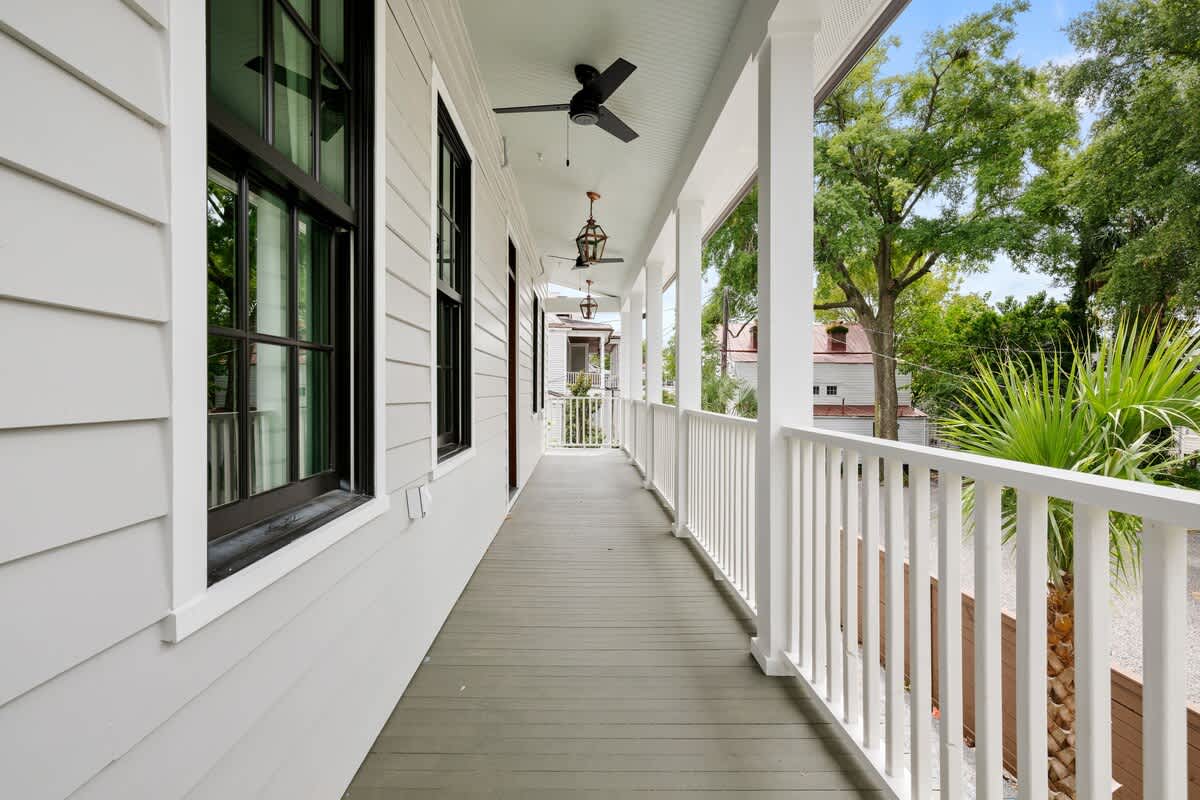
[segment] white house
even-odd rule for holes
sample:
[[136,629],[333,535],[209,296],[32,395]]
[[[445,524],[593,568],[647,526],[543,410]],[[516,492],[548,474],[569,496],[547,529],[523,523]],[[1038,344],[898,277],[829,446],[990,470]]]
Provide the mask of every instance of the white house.
[[[1186,638],[1175,634],[1187,596],[1187,524],[1200,514],[1194,493],[865,438],[813,427],[814,360],[808,353],[813,281],[813,111],[904,7],[903,0],[97,0],[0,0],[0,555],[0,798],[16,800],[280,800],[482,795],[544,797],[772,789],[835,796],[962,797],[962,686],[974,686],[978,796],[1000,797],[1004,770],[999,575],[1002,489],[1015,496],[1018,585],[1014,712],[1022,793],[1046,795],[1046,504],[1052,495],[1075,509],[1078,796],[1103,797],[1111,787],[1107,512],[1143,517],[1145,796],[1175,799],[1187,795]],[[546,452],[548,285],[574,281],[571,263],[547,265],[544,256],[572,252],[593,189],[611,261],[585,267],[623,316],[620,440],[643,474],[615,449],[582,457]],[[699,411],[701,238],[753,177],[759,185],[759,418],[752,422]],[[961,476],[975,487],[975,659],[964,684],[958,593]],[[677,406],[662,406],[662,286],[677,286]],[[913,576],[931,572],[930,470],[938,471],[938,626],[921,579],[904,602],[905,537]],[[882,593],[877,559],[837,558],[837,541],[853,547],[860,489],[864,548],[888,547]],[[935,742],[929,721],[935,651],[943,738]],[[643,313],[649,340],[645,385],[627,375],[641,361]],[[856,580],[865,587],[862,660],[857,642]],[[880,681],[878,643],[885,628],[888,671]]]
[[[812,389],[814,422],[819,427],[853,434],[871,436],[874,429],[875,399],[871,346],[865,331],[860,324],[837,324],[814,323],[812,327],[813,381]],[[730,373],[748,387],[758,389],[758,321],[730,324],[727,345],[721,327],[717,329],[718,348],[725,348]],[[898,419],[900,442],[924,445],[929,444],[928,417],[912,405],[909,376],[904,371],[897,371]]]
[[594,320],[585,320],[569,314],[555,314],[548,318],[546,333],[546,388],[551,395],[566,396],[581,374],[591,382],[591,394],[610,393],[618,389],[614,376],[618,368],[616,349],[621,339],[610,324]]

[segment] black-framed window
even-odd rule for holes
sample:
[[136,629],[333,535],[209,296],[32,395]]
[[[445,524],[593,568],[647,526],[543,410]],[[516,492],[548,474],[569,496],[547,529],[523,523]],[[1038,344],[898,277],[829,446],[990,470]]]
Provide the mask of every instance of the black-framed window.
[[531,320],[532,336],[531,361],[532,367],[531,384],[532,412],[536,414],[540,407],[539,379],[540,379],[541,340],[539,326],[541,312],[539,299],[535,292],[533,299],[533,304]]
[[544,308],[537,323],[539,328],[540,338],[542,343],[540,361],[540,382],[538,388],[538,409],[543,411],[545,402],[546,349],[545,345],[546,329],[546,314]]
[[208,0],[208,142],[207,221],[209,579],[212,583],[271,552],[337,514],[363,502],[373,489],[370,399],[372,395],[370,306],[371,18],[343,0]]
[[838,387],[835,385],[827,385],[825,388],[825,394],[828,396],[836,396],[838,393]]
[[437,263],[436,290],[436,373],[437,449],[439,461],[471,446],[471,313],[471,160],[445,105],[439,97],[438,104],[438,167],[436,259]]

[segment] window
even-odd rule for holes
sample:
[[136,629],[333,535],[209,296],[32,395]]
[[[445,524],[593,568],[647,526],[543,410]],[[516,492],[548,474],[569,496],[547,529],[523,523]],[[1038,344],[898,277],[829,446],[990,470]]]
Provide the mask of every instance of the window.
[[437,437],[438,459],[443,460],[470,446],[471,335],[470,294],[471,273],[470,255],[471,163],[464,145],[443,102],[438,98],[438,169],[436,310],[437,361]]
[[838,393],[838,387],[835,385],[827,385],[825,388],[825,394],[828,396],[836,396]]
[[543,309],[537,323],[541,344],[540,371],[539,373],[540,381],[537,393],[538,398],[539,410],[544,410],[545,392],[546,358],[545,337],[546,315]]
[[819,385],[813,385],[812,390],[813,388],[813,395],[816,396],[820,395],[821,390]]
[[209,583],[217,581],[365,500],[371,490],[370,399],[369,249],[370,113],[367,74],[370,14],[358,20],[342,0],[209,0],[209,163],[207,187],[208,431]]
[[539,299],[535,293],[533,300],[533,306],[531,319],[532,335],[531,361],[532,365],[531,387],[532,405],[532,412],[536,414],[539,409],[539,402],[540,347],[541,347],[539,326],[540,312]]

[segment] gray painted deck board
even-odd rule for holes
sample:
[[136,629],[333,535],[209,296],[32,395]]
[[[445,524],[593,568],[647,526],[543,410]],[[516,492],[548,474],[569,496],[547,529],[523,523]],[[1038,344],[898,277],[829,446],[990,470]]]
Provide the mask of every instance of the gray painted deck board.
[[885,798],[793,680],[764,677],[747,654],[753,623],[728,600],[685,543],[669,535],[669,520],[618,453],[545,455],[345,794],[354,800],[466,797],[626,797],[654,793],[655,797],[724,797]]

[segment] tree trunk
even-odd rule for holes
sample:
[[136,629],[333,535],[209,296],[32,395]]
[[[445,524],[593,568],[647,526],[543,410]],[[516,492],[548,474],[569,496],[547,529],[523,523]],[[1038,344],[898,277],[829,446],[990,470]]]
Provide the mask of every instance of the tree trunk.
[[898,398],[897,391],[893,310],[890,304],[881,303],[879,312],[872,321],[863,320],[862,324],[868,328],[868,336],[873,345],[873,359],[875,410],[875,435],[880,438],[898,440]]
[[1074,725],[1076,709],[1075,674],[1073,583],[1071,576],[1066,574],[1061,586],[1051,585],[1048,590],[1047,618],[1048,744],[1048,775],[1051,800],[1075,800],[1075,736]]

